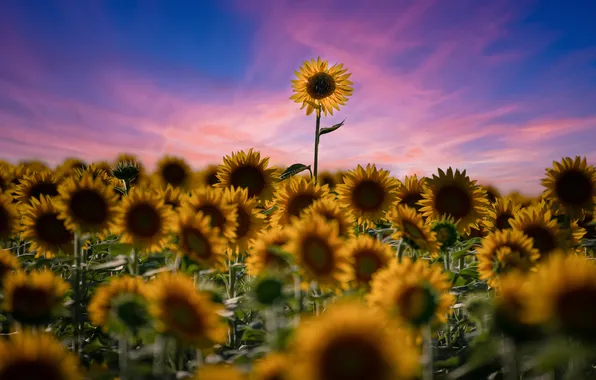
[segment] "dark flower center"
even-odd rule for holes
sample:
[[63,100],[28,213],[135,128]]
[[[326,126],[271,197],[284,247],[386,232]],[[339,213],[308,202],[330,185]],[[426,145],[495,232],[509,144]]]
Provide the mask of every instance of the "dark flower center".
[[314,203],[318,198],[318,197],[312,194],[297,194],[289,200],[287,207],[287,212],[289,215],[299,217],[303,211]]
[[562,328],[566,332],[582,339],[596,340],[596,325],[593,323],[596,318],[596,289],[588,285],[569,290],[560,295],[556,304],[556,312]]
[[467,192],[456,185],[447,185],[438,190],[435,197],[435,209],[442,215],[446,214],[458,220],[464,218],[469,215],[472,210],[472,201],[469,194]]
[[91,189],[81,189],[72,194],[70,202],[70,210],[75,218],[83,223],[95,225],[100,225],[108,221],[108,206],[106,201],[102,195],[95,190]]
[[126,219],[127,231],[135,236],[143,238],[152,238],[160,232],[162,225],[162,220],[160,214],[152,205],[143,203],[132,206],[127,212]]
[[534,248],[538,249],[541,255],[542,260],[546,255],[552,251],[557,248],[557,241],[555,236],[553,236],[549,230],[541,226],[537,225],[531,225],[524,228],[523,231],[525,234],[533,239],[533,244]]
[[196,211],[202,213],[210,218],[210,223],[211,227],[215,227],[220,229],[220,231],[223,231],[226,221],[224,216],[219,207],[211,204],[207,204],[198,207]]
[[209,173],[206,178],[206,181],[209,186],[213,186],[221,181],[219,179],[217,176],[217,171],[213,171]]
[[244,208],[239,206],[237,209],[237,220],[236,239],[240,239],[246,236],[250,230],[250,214],[247,213]]
[[66,227],[64,221],[58,218],[58,213],[49,213],[41,215],[36,219],[34,228],[38,239],[48,244],[58,246],[66,245],[73,241],[74,236]]
[[418,193],[409,193],[405,196],[402,199],[401,203],[407,205],[407,206],[415,209],[418,211],[423,207],[417,203],[423,199],[421,193],[416,192]]
[[555,184],[556,194],[563,203],[575,206],[580,206],[588,202],[590,202],[594,191],[594,185],[589,177],[584,173],[578,170],[567,170],[561,174]]
[[199,313],[186,299],[184,294],[174,294],[170,293],[166,297],[162,306],[168,313],[164,313],[166,321],[166,326],[171,330],[178,333],[182,336],[189,334],[195,335],[203,332],[204,328],[203,321]]
[[182,230],[181,237],[183,247],[193,254],[192,255],[204,260],[209,259],[212,255],[211,247],[208,241],[202,233],[198,229],[190,227],[188,227]]
[[330,96],[335,92],[336,88],[336,84],[334,78],[329,74],[324,72],[320,72],[315,74],[309,78],[306,86],[306,90],[310,97],[314,99],[319,100],[326,98]]
[[368,341],[363,337],[353,334],[347,331],[345,335],[336,338],[328,343],[323,351],[319,360],[320,364],[319,373],[317,377],[322,380],[380,380],[387,379],[390,367],[382,353],[381,348]]
[[511,224],[510,226],[509,220],[514,216],[509,213],[503,213],[499,215],[498,215],[496,219],[495,225],[498,230],[512,229],[511,228]]
[[14,289],[12,301],[12,312],[15,319],[26,324],[40,324],[46,322],[50,317],[53,305],[53,297],[46,291],[42,289],[28,286],[20,286]]
[[56,183],[51,182],[40,182],[31,186],[29,193],[29,198],[33,198],[38,199],[43,195],[53,197],[58,195],[58,191]]
[[53,363],[42,358],[36,359],[21,359],[6,366],[0,370],[0,380],[37,380],[41,379],[46,380],[62,380],[65,378],[57,366],[58,363]]
[[246,166],[241,166],[232,171],[230,180],[231,186],[248,189],[248,194],[250,198],[259,196],[265,188],[266,181],[262,171],[257,167],[250,165],[244,165]]
[[383,265],[383,263],[379,256],[375,251],[369,250],[360,250],[354,254],[355,266],[355,275],[358,282],[369,284],[373,274],[379,270]]
[[162,169],[161,173],[164,180],[168,183],[175,187],[181,186],[187,178],[187,172],[185,168],[181,165],[177,163],[167,163]]
[[10,233],[11,229],[11,219],[8,212],[7,211],[1,204],[0,207],[0,238],[5,238],[9,236],[6,236]]
[[385,191],[381,184],[372,180],[363,180],[354,187],[353,192],[353,202],[357,209],[364,212],[374,212],[380,209],[385,199]]
[[302,245],[302,258],[305,266],[313,272],[319,275],[327,275],[334,271],[335,265],[335,259],[328,244],[323,239],[313,236],[305,238]]
[[436,294],[430,286],[418,285],[415,286],[411,286],[402,292],[397,302],[398,312],[402,317],[411,323],[418,326],[426,324],[430,322],[434,316],[435,311],[437,310],[438,302]]

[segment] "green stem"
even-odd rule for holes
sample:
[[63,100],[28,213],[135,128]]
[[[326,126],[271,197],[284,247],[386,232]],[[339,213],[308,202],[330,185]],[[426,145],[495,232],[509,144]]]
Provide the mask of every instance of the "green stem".
[[505,379],[510,380],[518,380],[519,378],[517,358],[517,352],[515,343],[511,339],[507,338],[503,342],[503,361],[505,372]]
[[423,373],[422,380],[432,380],[434,377],[433,361],[434,357],[433,355],[432,338],[431,328],[430,325],[427,325],[422,328],[423,342]]
[[74,249],[75,269],[73,285],[74,299],[72,320],[73,330],[73,350],[76,355],[79,355],[80,347],[80,306],[81,300],[80,287],[81,257],[79,236],[76,232],[74,235]]
[[138,276],[139,274],[139,262],[138,253],[136,249],[132,247],[131,254],[131,261],[132,259],[131,267],[131,271],[133,276]]
[[320,131],[320,128],[321,112],[319,108],[317,111],[316,109],[316,128],[315,135],[314,152],[314,156],[313,175],[315,184],[317,183],[318,165],[318,157],[320,134],[319,136]]
[[449,250],[448,249],[444,251],[444,262],[446,272],[451,270],[451,254]]

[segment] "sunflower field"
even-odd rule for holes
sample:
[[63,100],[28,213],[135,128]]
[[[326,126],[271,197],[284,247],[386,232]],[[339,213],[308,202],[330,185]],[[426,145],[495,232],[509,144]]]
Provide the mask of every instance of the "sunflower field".
[[545,170],[542,195],[532,198],[516,193],[503,195],[487,184],[479,184],[462,169],[439,169],[430,177],[407,176],[399,179],[372,164],[332,173],[318,171],[319,140],[345,125],[321,126],[322,119],[340,110],[353,92],[349,74],[342,64],[331,66],[320,58],[304,62],[292,83],[292,99],[315,118],[314,163],[277,168],[253,148],[230,153],[221,163],[194,170],[182,156],[163,156],[150,172],[134,154],[122,154],[110,162],[87,163],[73,157],[52,168],[40,161],[0,162],[0,380],[115,380],[173,379],[222,380],[565,379],[596,379],[596,225],[593,220],[596,201],[596,168],[581,157],[564,157]]

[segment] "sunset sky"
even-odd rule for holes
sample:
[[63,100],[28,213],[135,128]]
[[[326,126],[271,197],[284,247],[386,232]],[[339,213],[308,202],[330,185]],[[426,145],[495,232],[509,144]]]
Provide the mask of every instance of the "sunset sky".
[[12,161],[36,158],[55,164],[69,156],[90,160],[112,159],[120,152],[136,152],[150,168],[163,153],[184,156],[196,169],[208,163],[220,163],[225,154],[253,147],[270,157],[273,164],[311,163],[315,119],[290,100],[292,74],[306,58],[317,57],[344,64],[352,74],[354,94],[342,111],[323,120],[325,127],[347,118],[344,128],[322,137],[320,158],[322,169],[350,169],[359,164],[375,163],[398,177],[413,173],[431,175],[438,167],[467,169],[471,177],[508,191],[516,189],[536,194],[545,168],[563,156],[587,155],[589,163],[596,164],[596,1],[409,0],[333,0],[95,1],[4,0],[0,4],[0,158]]

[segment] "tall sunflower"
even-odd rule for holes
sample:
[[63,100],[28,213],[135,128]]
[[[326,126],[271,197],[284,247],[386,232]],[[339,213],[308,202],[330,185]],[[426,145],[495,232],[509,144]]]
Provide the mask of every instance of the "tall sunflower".
[[250,376],[250,380],[291,380],[289,375],[291,364],[291,358],[284,354],[272,352],[255,362],[252,372]]
[[399,183],[397,188],[396,193],[398,200],[398,204],[404,205],[415,209],[418,213],[422,207],[418,202],[423,199],[422,193],[427,185],[427,178],[423,177],[419,178],[415,175],[411,176],[405,176],[404,181]]
[[292,346],[293,358],[291,369],[291,379],[328,380],[342,379],[367,380],[414,379],[419,373],[420,354],[416,347],[407,343],[404,333],[394,327],[383,314],[376,313],[360,303],[355,301],[335,304],[319,317],[304,321],[298,326]]
[[357,287],[361,286],[367,288],[374,274],[388,265],[394,255],[392,248],[388,245],[382,243],[369,235],[365,234],[353,238],[347,242],[344,248],[345,255],[351,259],[352,264],[351,279]]
[[74,246],[74,234],[68,229],[64,220],[60,219],[59,214],[60,210],[56,205],[54,200],[47,196],[41,196],[41,199],[32,198],[30,204],[23,207],[21,211],[22,215],[21,220],[21,239],[31,242],[30,251],[36,251],[36,257],[44,256],[50,258],[61,252],[69,254],[73,252]]
[[527,272],[534,268],[540,256],[540,251],[533,246],[533,239],[518,230],[505,229],[496,231],[483,238],[481,245],[477,250],[476,256],[478,260],[478,265],[479,279],[486,280],[491,287],[499,287],[499,276],[512,270]]
[[133,247],[151,252],[157,252],[163,249],[167,246],[171,221],[173,220],[172,212],[156,194],[152,191],[133,188],[123,200],[119,206],[112,231],[113,233],[121,235],[120,241],[124,243],[131,244]]
[[562,248],[564,242],[562,240],[563,233],[559,227],[557,221],[549,210],[542,207],[538,204],[521,210],[515,214],[513,219],[510,219],[510,224],[513,229],[521,231],[526,235],[533,239],[533,245],[539,252],[542,260],[557,249]]
[[220,233],[229,241],[233,241],[236,237],[237,219],[238,211],[236,205],[227,202],[224,196],[226,190],[218,188],[203,187],[192,191],[189,196],[184,199],[182,206],[183,209],[189,209],[195,212],[201,212],[210,218],[211,227],[219,229]]
[[299,218],[307,208],[311,206],[315,201],[327,198],[332,198],[326,185],[322,186],[304,178],[298,177],[293,177],[281,183],[276,191],[274,200],[275,204],[278,208],[271,216],[270,225],[284,226],[289,224],[293,218]]
[[13,236],[18,230],[19,226],[19,217],[17,208],[12,201],[12,197],[6,194],[0,192],[0,241],[7,240]]
[[488,202],[483,189],[475,184],[466,174],[465,170],[461,171],[457,170],[455,172],[449,167],[446,173],[439,168],[439,176],[434,174],[423,194],[424,199],[418,203],[423,206],[420,210],[424,216],[433,219],[439,219],[443,216],[452,217],[456,222],[459,233],[468,233],[471,226],[484,216]]
[[321,60],[319,56],[317,59],[306,60],[295,74],[297,79],[291,81],[294,94],[289,98],[296,103],[302,103],[301,109],[306,108],[306,114],[310,116],[316,107],[320,107],[325,116],[329,114],[333,115],[333,108],[339,111],[339,106],[345,105],[353,91],[352,82],[347,79],[352,75],[347,73],[347,69],[343,68],[343,64],[336,64],[330,67],[327,60]]
[[218,177],[218,173],[220,166],[218,165],[212,164],[207,166],[203,169],[195,173],[196,183],[200,186],[206,186],[213,187],[221,181]]
[[220,233],[219,228],[211,228],[211,218],[201,212],[196,213],[190,209],[184,209],[177,221],[174,228],[174,232],[178,238],[177,249],[191,259],[207,268],[224,269],[227,263],[226,245],[226,241]]
[[486,215],[482,222],[488,231],[502,230],[511,228],[510,221],[514,216],[515,214],[519,212],[522,206],[514,199],[510,197],[503,197],[501,198],[497,198],[487,209]]
[[20,263],[16,256],[9,250],[0,250],[0,289],[2,288],[5,278],[11,273],[20,268]]
[[342,209],[336,200],[331,197],[325,197],[313,202],[312,205],[304,210],[304,217],[307,218],[311,215],[319,215],[325,218],[329,222],[337,223],[338,226],[339,236],[345,239],[351,238],[354,234],[353,216],[346,209]]
[[272,228],[261,232],[251,241],[251,247],[249,251],[249,255],[246,260],[248,274],[252,276],[258,276],[263,272],[267,270],[283,270],[288,268],[289,264],[285,257],[278,252],[275,248],[280,249],[289,242],[288,229],[276,228]]
[[248,190],[243,188],[226,188],[224,195],[225,202],[235,205],[236,209],[236,238],[230,245],[232,252],[239,254],[247,250],[250,242],[263,227],[265,216],[258,211],[257,207],[258,205],[257,200],[248,196]]
[[562,209],[563,212],[569,215],[573,218],[579,218],[583,217],[584,213],[593,211],[596,204],[596,169],[593,165],[588,165],[585,157],[576,156],[575,159],[568,157],[563,158],[560,162],[553,162],[554,169],[547,169],[547,177],[542,180],[542,184],[546,189],[543,195],[549,199]]
[[295,258],[305,281],[316,281],[322,288],[334,288],[345,284],[349,280],[351,264],[350,259],[342,249],[343,243],[338,234],[338,229],[336,225],[327,223],[321,216],[313,216],[312,218],[299,221],[288,228],[289,241],[286,247],[287,251]]
[[157,323],[156,329],[160,332],[170,334],[185,343],[192,344],[199,347],[208,347],[226,341],[227,329],[218,313],[222,307],[212,301],[210,293],[197,291],[194,284],[193,279],[181,273],[170,273],[159,274],[150,284],[148,291],[148,296],[150,300],[150,311]]
[[435,257],[439,255],[440,246],[435,232],[431,231],[431,226],[423,221],[422,216],[416,212],[414,208],[402,205],[397,205],[388,212],[386,218],[396,229],[396,231],[393,235],[393,239],[402,239],[410,246],[416,250],[427,252]]
[[84,377],[77,357],[66,349],[54,336],[43,332],[22,331],[17,334],[12,334],[8,339],[0,341],[0,379],[5,380],[83,380]]
[[269,158],[265,158],[261,159],[259,152],[250,149],[246,152],[240,151],[224,157],[223,164],[219,168],[217,176],[220,181],[215,187],[227,187],[246,188],[250,198],[255,197],[262,201],[266,201],[272,199],[274,188],[274,184],[277,180],[276,175],[277,169],[268,167],[269,162]]
[[52,172],[46,171],[41,172],[33,172],[23,177],[15,188],[14,195],[16,200],[24,204],[29,203],[33,198],[38,199],[43,195],[51,197],[56,197],[58,194],[58,188],[60,181]]
[[170,185],[176,188],[188,189],[192,188],[193,184],[194,174],[189,164],[183,158],[174,156],[166,155],[161,158],[157,163],[157,168],[154,174],[154,178],[157,185],[163,187]]
[[375,165],[368,164],[364,169],[360,164],[353,170],[345,173],[344,178],[344,183],[336,186],[336,191],[338,194],[338,200],[341,206],[351,211],[359,223],[371,222],[375,222],[382,218],[384,214],[397,199],[396,190],[398,186],[398,182],[395,178],[391,177],[389,171],[381,169],[377,169]]
[[27,273],[18,271],[8,275],[5,280],[4,287],[4,299],[3,308],[12,315],[13,318],[20,323],[27,325],[41,325],[49,322],[53,319],[56,308],[61,305],[66,292],[70,289],[70,285],[60,277],[48,270],[38,272],[33,272]]

